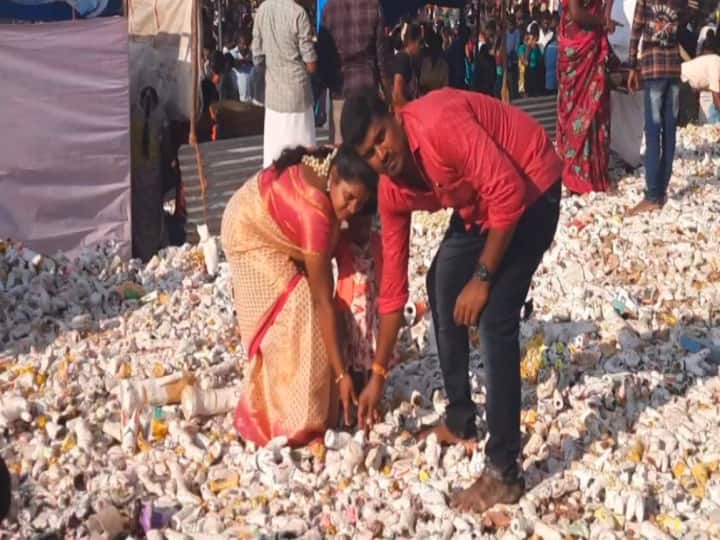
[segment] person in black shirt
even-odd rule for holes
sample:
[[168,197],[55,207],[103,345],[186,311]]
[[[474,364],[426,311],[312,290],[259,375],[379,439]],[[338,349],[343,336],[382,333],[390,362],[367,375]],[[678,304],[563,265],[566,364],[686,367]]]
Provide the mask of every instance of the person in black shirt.
[[422,48],[422,35],[421,28],[415,24],[404,24],[401,30],[401,37],[403,48],[393,59],[391,69],[393,81],[392,94],[393,107],[396,111],[402,109],[408,102],[417,98],[419,90],[419,65]]
[[495,59],[491,52],[492,48],[491,38],[487,34],[481,33],[479,43],[479,49],[475,57],[475,66],[472,87],[473,90],[490,96],[494,96],[496,80],[496,64]]
[[449,67],[449,86],[453,88],[462,89],[467,89],[465,82],[465,48],[469,35],[469,30],[463,25],[461,25],[449,48],[446,52],[446,56]]

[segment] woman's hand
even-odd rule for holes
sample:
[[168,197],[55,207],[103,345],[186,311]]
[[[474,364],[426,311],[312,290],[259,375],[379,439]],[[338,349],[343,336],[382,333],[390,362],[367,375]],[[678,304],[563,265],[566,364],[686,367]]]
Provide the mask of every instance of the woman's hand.
[[352,378],[348,373],[345,373],[339,383],[339,389],[340,399],[343,407],[345,424],[350,427],[351,423],[351,413],[353,405],[358,406],[358,399],[354,389]]
[[358,429],[370,428],[379,421],[379,414],[378,407],[383,394],[385,380],[377,374],[373,374],[370,380],[363,390],[359,399],[358,412]]
[[611,34],[615,32],[617,24],[616,21],[613,20],[609,14],[607,14],[605,18],[604,25],[603,24],[604,29],[607,34]]

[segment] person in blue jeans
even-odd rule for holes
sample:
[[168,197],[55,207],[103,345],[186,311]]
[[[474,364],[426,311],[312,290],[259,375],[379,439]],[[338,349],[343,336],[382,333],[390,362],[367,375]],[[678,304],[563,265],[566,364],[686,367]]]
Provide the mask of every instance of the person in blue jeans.
[[[672,175],[679,107],[679,93],[682,61],[678,47],[678,30],[687,20],[687,2],[683,0],[637,0],[631,33],[629,53],[630,70],[627,88],[632,92],[639,90],[641,77],[644,90],[646,150],[645,157],[646,192],[642,201],[629,211],[629,215],[659,210],[666,203],[668,187]],[[641,37],[643,42],[642,56],[638,61],[638,47]]]
[[558,84],[557,75],[558,43],[557,37],[555,34],[550,41],[545,46],[543,54],[545,71],[545,92],[549,95],[557,93]]

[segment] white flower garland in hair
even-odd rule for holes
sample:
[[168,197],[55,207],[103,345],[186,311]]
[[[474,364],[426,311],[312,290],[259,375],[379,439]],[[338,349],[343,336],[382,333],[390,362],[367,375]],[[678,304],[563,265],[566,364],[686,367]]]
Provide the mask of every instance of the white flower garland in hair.
[[310,168],[321,178],[328,179],[331,165],[338,151],[337,147],[333,149],[325,158],[321,158],[309,155],[303,156],[301,162]]

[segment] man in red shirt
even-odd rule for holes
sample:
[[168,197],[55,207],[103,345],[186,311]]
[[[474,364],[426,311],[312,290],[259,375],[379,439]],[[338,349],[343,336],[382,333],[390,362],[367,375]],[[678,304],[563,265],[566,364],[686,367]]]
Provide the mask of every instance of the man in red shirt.
[[382,176],[377,193],[382,229],[383,266],[380,281],[380,329],[372,377],[359,400],[359,425],[366,426],[377,420],[377,409],[387,374],[386,367],[403,321],[403,308],[408,299],[408,270],[411,215],[414,210],[455,209],[452,219],[426,279],[442,373],[449,403],[444,424],[433,430],[443,444],[476,444],[476,408],[470,392],[468,327],[477,325],[487,352],[487,417],[490,436],[486,448],[488,467],[474,486],[456,496],[454,504],[461,509],[483,511],[497,503],[514,504],[525,490],[517,462],[521,447],[520,422],[521,394],[519,336],[520,315],[533,275],[555,235],[559,212],[562,164],[543,128],[527,114],[488,96],[448,88],[428,94],[392,116],[373,92],[346,101],[341,123],[343,141],[353,146]]

